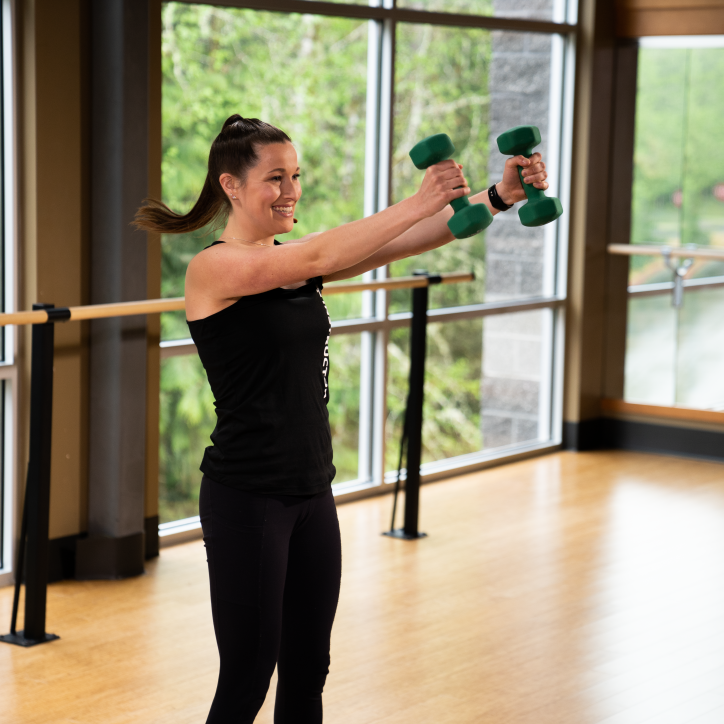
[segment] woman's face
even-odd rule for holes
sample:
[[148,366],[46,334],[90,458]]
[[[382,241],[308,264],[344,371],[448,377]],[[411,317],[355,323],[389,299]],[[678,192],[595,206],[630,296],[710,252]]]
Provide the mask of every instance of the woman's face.
[[[248,173],[245,184],[235,189],[236,200],[231,199],[233,211],[243,229],[247,228],[260,238],[288,233],[294,226],[294,213],[296,205],[302,194],[299,178],[300,171],[296,151],[293,145],[287,142],[262,146],[257,151],[259,161]],[[222,175],[222,187],[224,183]]]

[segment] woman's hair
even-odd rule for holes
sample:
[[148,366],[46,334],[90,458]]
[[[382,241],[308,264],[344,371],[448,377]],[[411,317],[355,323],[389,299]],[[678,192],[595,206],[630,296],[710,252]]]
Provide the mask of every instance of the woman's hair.
[[199,198],[187,214],[177,214],[159,200],[146,199],[135,215],[134,224],[138,229],[173,234],[186,233],[198,230],[213,223],[216,228],[225,222],[231,207],[229,200],[219,181],[221,174],[228,173],[235,177],[243,184],[250,169],[258,163],[258,148],[270,144],[291,142],[290,137],[280,129],[257,119],[244,118],[236,113],[225,121],[221,131],[212,143],[209,156],[207,175]]

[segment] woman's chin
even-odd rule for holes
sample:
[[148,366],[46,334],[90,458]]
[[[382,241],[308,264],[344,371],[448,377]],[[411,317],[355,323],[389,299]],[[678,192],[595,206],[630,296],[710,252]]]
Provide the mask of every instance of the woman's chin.
[[278,221],[275,225],[277,231],[274,233],[281,234],[285,234],[290,232],[294,227],[294,221],[292,217],[288,219],[282,219]]

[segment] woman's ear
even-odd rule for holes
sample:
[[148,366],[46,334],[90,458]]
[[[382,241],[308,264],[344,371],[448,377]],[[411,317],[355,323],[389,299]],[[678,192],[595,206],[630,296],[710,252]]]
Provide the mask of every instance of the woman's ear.
[[219,182],[222,188],[229,198],[236,196],[236,192],[238,188],[238,182],[231,174],[227,173],[223,173],[219,178]]

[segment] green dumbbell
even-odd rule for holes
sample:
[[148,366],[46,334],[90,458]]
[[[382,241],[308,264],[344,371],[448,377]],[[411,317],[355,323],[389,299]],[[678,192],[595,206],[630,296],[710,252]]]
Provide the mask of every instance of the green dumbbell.
[[[471,204],[466,196],[452,200],[451,205],[455,212],[453,216],[448,222],[448,227],[455,237],[459,239],[471,237],[488,227],[493,220],[493,216],[487,206],[483,204]],[[415,166],[421,170],[452,157],[455,151],[455,147],[447,134],[440,133],[427,137],[415,145],[409,154]]]
[[[528,200],[526,204],[521,207],[518,212],[521,223],[527,227],[542,226],[555,220],[562,215],[563,211],[559,198],[547,197],[544,191],[524,182],[522,174],[522,167],[518,166],[518,170],[523,188]],[[522,155],[529,158],[533,152],[533,148],[541,142],[540,130],[535,126],[527,125],[520,125],[512,128],[497,137],[498,148],[502,154],[511,156]]]

